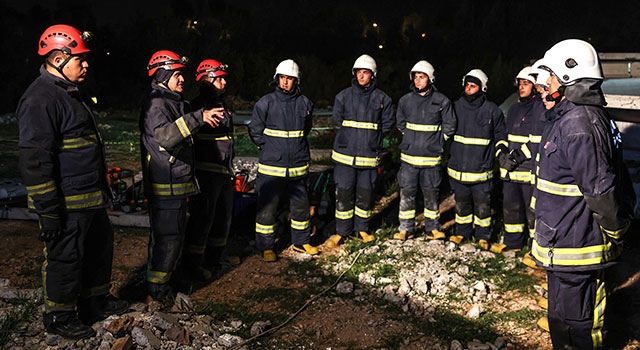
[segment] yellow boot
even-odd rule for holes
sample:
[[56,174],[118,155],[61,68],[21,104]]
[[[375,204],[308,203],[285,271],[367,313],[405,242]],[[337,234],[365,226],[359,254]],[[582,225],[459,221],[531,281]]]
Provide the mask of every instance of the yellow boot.
[[499,244],[492,244],[489,250],[494,253],[497,254],[498,254],[502,253],[507,246],[506,245],[506,244],[501,243]]
[[294,245],[293,250],[302,253],[307,253],[305,254],[315,255],[319,254],[319,250],[315,247],[310,245],[311,244],[304,244],[300,246],[298,246]]
[[394,234],[393,238],[397,240],[404,241],[407,239],[407,232],[406,230],[402,230],[397,233]]
[[453,235],[449,237],[449,241],[454,242],[454,243],[459,245],[464,239],[464,237],[460,235]]
[[482,249],[486,251],[487,250],[489,250],[489,244],[487,240],[481,239],[478,242],[478,246]]
[[364,243],[366,243],[371,242],[375,240],[375,236],[368,233],[364,231],[360,231],[359,234],[359,235]]
[[277,258],[277,257],[274,251],[272,250],[266,250],[264,251],[263,252],[263,261],[268,262],[275,262]]
[[543,309],[547,310],[548,308],[548,299],[546,298],[543,298],[539,299],[537,304]]
[[547,332],[549,332],[549,324],[548,319],[546,316],[541,318],[537,321],[537,325],[542,329]]
[[330,237],[325,242],[326,247],[331,248],[335,248],[342,243],[343,237],[337,234],[335,234]]
[[437,229],[433,229],[430,233],[425,236],[426,239],[431,240],[442,240],[446,238],[446,235],[441,231]]
[[523,263],[527,266],[533,269],[542,269],[542,267],[538,266],[531,256],[530,252],[527,252],[523,257]]
[[540,286],[546,291],[548,291],[548,283],[546,282],[542,282]]

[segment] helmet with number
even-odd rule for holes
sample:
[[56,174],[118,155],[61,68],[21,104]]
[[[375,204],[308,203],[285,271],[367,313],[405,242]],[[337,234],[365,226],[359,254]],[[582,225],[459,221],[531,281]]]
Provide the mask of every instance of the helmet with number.
[[196,80],[198,83],[202,79],[207,76],[211,78],[221,77],[222,76],[226,76],[227,74],[228,65],[222,63],[216,60],[212,59],[204,59],[198,66],[196,72]]
[[274,74],[273,79],[276,80],[278,75],[284,75],[296,78],[299,82],[300,78],[300,74],[299,67],[296,62],[291,59],[287,59],[279,63],[275,70]]
[[529,74],[534,77],[535,77],[535,82],[533,84],[549,88],[548,87],[547,80],[549,78],[550,74],[551,73],[547,70],[540,67],[543,66],[543,59],[539,59],[532,65],[532,69],[530,73]]
[[580,79],[587,78],[603,80],[604,79],[602,70],[597,52],[592,45],[584,41],[576,39],[567,39],[556,44],[547,51],[544,56],[543,68],[548,70],[554,74],[562,85],[571,85]]
[[90,52],[85,43],[90,40],[92,36],[90,32],[81,32],[72,26],[61,24],[48,27],[41,36],[38,46],[38,54],[41,56],[45,56],[54,50],[60,50],[70,55],[76,55]]
[[520,71],[516,76],[514,84],[517,86],[519,82],[520,79],[526,80],[532,83],[533,84],[535,84],[535,80],[533,76],[531,74],[532,70],[532,66],[527,66],[520,70]]
[[377,65],[375,60],[370,56],[366,54],[362,55],[356,59],[352,68],[352,74],[355,75],[356,70],[361,69],[366,69],[370,70],[375,78],[377,75]]
[[416,63],[411,70],[409,76],[410,80],[413,80],[414,73],[419,72],[426,74],[429,78],[430,83],[434,83],[435,81],[435,72],[434,68],[429,62],[425,60],[421,60]]
[[169,71],[186,68],[186,65],[188,61],[188,58],[179,56],[177,53],[167,50],[160,50],[153,54],[147,66],[148,74],[151,78],[159,68]]
[[467,74],[463,76],[462,81],[462,85],[464,88],[467,77],[472,77],[480,81],[480,86],[482,91],[485,92],[487,91],[488,77],[481,69],[472,69],[472,70],[467,73]]

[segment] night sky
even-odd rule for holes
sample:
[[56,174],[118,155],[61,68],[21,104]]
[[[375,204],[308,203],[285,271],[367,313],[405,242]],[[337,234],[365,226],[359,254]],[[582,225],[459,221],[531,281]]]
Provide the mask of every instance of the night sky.
[[151,54],[159,49],[169,49],[190,57],[193,66],[203,58],[214,58],[229,64],[232,70],[229,92],[251,101],[269,91],[268,83],[278,62],[287,58],[294,58],[301,65],[303,92],[314,100],[330,104],[338,91],[350,83],[352,62],[362,53],[368,53],[378,61],[380,86],[396,100],[409,89],[408,71],[417,60],[426,59],[435,65],[438,88],[454,100],[461,93],[460,78],[472,68],[482,68],[489,76],[489,97],[499,103],[513,91],[512,79],[523,66],[540,57],[556,42],[568,38],[588,39],[600,52],[640,52],[640,1],[599,2],[596,7],[585,1],[540,2],[511,0],[407,1],[354,1],[334,0],[318,1],[160,0],[96,1],[76,0],[0,1],[0,16],[4,34],[1,78],[8,83],[1,88],[4,97],[0,107],[3,112],[13,110],[21,93],[35,76],[42,60],[35,54],[38,37],[47,26],[61,22],[94,32],[92,79],[86,84],[102,97],[106,107],[135,107],[148,84],[144,68]]

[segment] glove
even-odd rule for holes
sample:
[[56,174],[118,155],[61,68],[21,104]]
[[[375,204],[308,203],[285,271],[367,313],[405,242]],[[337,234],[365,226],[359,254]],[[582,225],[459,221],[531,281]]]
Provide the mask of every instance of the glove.
[[39,216],[39,220],[40,234],[39,239],[42,241],[50,241],[55,239],[59,237],[62,231],[60,218],[58,214],[42,214]]
[[508,171],[511,171],[517,167],[517,163],[508,155],[503,152],[500,152],[498,156],[499,164],[500,162],[500,167]]
[[515,161],[517,165],[520,164],[524,163],[527,159],[523,152],[519,149],[513,149],[509,154],[510,157]]

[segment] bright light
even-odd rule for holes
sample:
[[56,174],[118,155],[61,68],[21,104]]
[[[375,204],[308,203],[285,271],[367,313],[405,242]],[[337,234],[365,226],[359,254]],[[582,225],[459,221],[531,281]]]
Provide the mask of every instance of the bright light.
[[426,36],[426,33],[422,33],[421,36],[423,38],[427,37]]
[[381,50],[383,49],[383,45],[381,44],[377,46],[379,47],[378,48]]
[[375,29],[376,28],[378,27],[378,24],[374,22],[372,25]]

